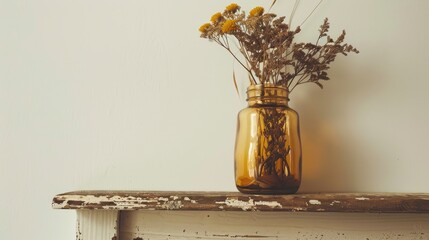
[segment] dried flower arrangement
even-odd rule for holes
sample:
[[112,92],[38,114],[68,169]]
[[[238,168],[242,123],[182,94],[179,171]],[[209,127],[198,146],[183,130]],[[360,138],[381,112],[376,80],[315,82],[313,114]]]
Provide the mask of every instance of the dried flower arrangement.
[[[203,24],[199,29],[202,38],[206,38],[215,42],[227,50],[248,72],[250,84],[271,84],[286,87],[290,93],[297,86],[306,83],[314,83],[323,88],[321,81],[329,79],[327,72],[330,63],[334,61],[339,53],[346,55],[351,52],[359,53],[359,51],[351,45],[344,43],[345,31],[335,40],[328,35],[329,23],[327,17],[319,28],[319,35],[315,43],[294,43],[294,37],[302,30],[299,26],[292,30],[289,24],[284,23],[285,17],[279,17],[272,13],[264,13],[264,8],[260,6],[253,8],[247,16],[235,2],[226,7],[224,11],[215,13],[211,18],[211,22]],[[244,62],[234,53],[232,48],[234,39],[238,42],[237,48],[244,58]],[[273,1],[272,7],[276,1]]]
[[[351,52],[358,53],[359,51],[351,45],[344,43],[345,31],[335,40],[328,35],[329,23],[327,17],[320,27],[318,37],[315,43],[295,42],[294,37],[302,30],[299,26],[294,29],[284,22],[285,18],[272,13],[265,13],[264,8],[259,6],[254,8],[246,15],[235,2],[226,7],[224,11],[216,13],[211,17],[210,23],[205,23],[200,27],[201,37],[215,42],[228,51],[248,73],[250,85],[260,85],[255,87],[281,89],[290,93],[299,85],[307,83],[314,83],[323,88],[322,82],[329,79],[327,72],[329,64],[333,62],[338,54],[346,55]],[[299,137],[298,116],[292,109],[268,102],[272,105],[262,106],[257,106],[243,114],[243,122],[238,124],[238,128],[242,125],[249,124],[242,130],[256,129],[254,137],[247,135],[240,140],[236,140],[236,149],[241,148],[236,156],[235,161],[240,167],[236,169],[236,185],[240,191],[247,193],[293,193],[298,190],[301,179],[301,149]],[[252,121],[246,122],[254,112],[259,119],[254,123],[256,128],[249,127]],[[237,55],[234,51],[233,46],[237,47],[241,56]],[[234,87],[238,90],[235,76],[233,72]],[[261,90],[261,96],[265,94],[276,94]],[[273,0],[270,9],[277,1]],[[288,100],[287,93],[284,97]]]

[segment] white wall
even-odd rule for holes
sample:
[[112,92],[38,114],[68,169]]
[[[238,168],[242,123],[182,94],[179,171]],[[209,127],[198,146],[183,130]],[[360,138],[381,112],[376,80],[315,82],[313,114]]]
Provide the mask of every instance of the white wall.
[[[230,2],[225,0],[109,1],[0,0],[0,239],[74,239],[74,211],[51,210],[50,201],[55,194],[80,189],[197,190],[216,190],[235,191],[233,176],[233,155],[236,114],[246,104],[236,96],[232,81],[233,60],[219,46],[199,38],[197,28],[217,10],[221,10]],[[326,15],[330,18],[332,35],[338,35],[343,28],[348,29],[347,41],[359,48],[361,54],[338,58],[330,72],[331,79],[322,91],[315,86],[304,86],[292,95],[291,106],[300,113],[304,155],[302,192],[327,191],[429,192],[429,184],[427,152],[429,148],[428,74],[429,60],[428,1],[326,0],[303,26],[301,38],[308,41],[316,37],[318,27]],[[300,23],[318,0],[302,2],[293,22]],[[274,11],[285,15],[290,13],[292,1],[279,1]],[[268,1],[237,1],[245,10]],[[244,74],[239,74],[241,91],[245,89]],[[235,64],[236,73],[242,70]]]

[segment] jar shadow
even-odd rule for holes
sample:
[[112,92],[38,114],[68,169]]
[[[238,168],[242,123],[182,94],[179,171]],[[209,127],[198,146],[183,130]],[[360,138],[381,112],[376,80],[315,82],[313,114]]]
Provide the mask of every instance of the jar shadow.
[[[377,148],[373,146],[368,146],[360,133],[366,129],[359,129],[359,124],[355,124],[361,116],[352,110],[365,99],[374,94],[379,94],[379,84],[380,74],[374,66],[360,66],[341,64],[336,64],[335,71],[330,72],[331,81],[323,82],[326,88],[321,91],[316,85],[308,84],[292,95],[291,99],[292,106],[300,115],[301,138],[303,150],[303,165],[302,184],[299,192],[345,192],[368,191],[367,182],[376,181],[376,176],[361,173],[362,168],[360,161],[361,157],[370,157],[367,152],[376,152],[376,149],[371,150],[367,147]],[[363,74],[360,69],[367,69]],[[360,180],[365,177],[365,181]]]

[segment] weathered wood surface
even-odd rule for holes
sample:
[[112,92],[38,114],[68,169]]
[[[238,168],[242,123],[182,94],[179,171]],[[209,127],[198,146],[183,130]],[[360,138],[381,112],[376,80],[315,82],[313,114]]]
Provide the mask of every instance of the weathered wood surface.
[[285,240],[289,239],[300,240],[377,240],[381,239],[410,240],[429,240],[429,214],[391,213],[387,214],[369,213],[324,213],[290,212],[239,212],[187,211],[121,211],[119,234],[119,240],[170,240],[223,239],[245,240],[256,239]]
[[54,197],[52,205],[54,209],[94,209],[117,210],[183,210],[218,211],[274,211],[297,212],[356,212],[379,213],[429,213],[429,194],[405,193],[337,193],[315,194],[273,195],[247,195],[236,192],[153,192],[131,191],[80,191],[61,194]]
[[76,240],[118,240],[119,215],[119,211],[114,210],[102,211],[78,210],[77,211],[76,236]]

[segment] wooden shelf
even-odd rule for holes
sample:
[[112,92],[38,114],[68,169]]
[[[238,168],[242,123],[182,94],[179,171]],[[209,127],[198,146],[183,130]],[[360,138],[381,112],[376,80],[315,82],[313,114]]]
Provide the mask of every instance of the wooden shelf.
[[247,195],[236,192],[179,192],[175,191],[169,192],[134,191],[78,191],[61,194],[54,197],[52,205],[54,209],[78,209],[125,210],[178,210],[185,211],[189,210],[206,211],[256,211],[279,212],[354,212],[377,213],[429,213],[429,193],[333,193],[278,195]]
[[60,194],[54,197],[52,205],[56,209],[75,209],[77,214],[76,233],[76,240],[102,240],[111,239],[132,240],[151,239],[155,240],[168,239],[217,239],[221,240],[234,239],[353,239],[429,239],[429,193],[333,193],[278,195],[247,195],[236,192],[180,192],[120,191],[79,191]]

